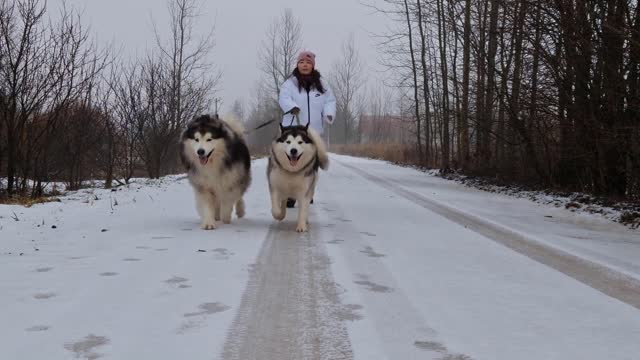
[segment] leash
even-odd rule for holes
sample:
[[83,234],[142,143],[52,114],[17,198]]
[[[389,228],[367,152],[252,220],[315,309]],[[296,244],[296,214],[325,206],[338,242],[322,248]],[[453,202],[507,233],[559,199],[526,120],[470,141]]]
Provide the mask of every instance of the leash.
[[289,126],[293,126],[293,121],[295,120],[298,126],[300,126],[300,121],[298,115],[296,114],[291,113],[292,117],[291,121]]
[[[266,121],[252,129],[251,129],[244,131],[244,134],[248,134],[258,130],[276,121],[276,119],[273,119]],[[292,117],[291,121],[290,123],[290,127],[291,125],[292,127],[294,119],[296,121],[297,125],[300,125],[300,121],[298,116],[291,113]]]
[[244,134],[248,134],[260,129],[276,121],[275,119],[271,119],[271,120],[266,121],[254,128],[249,130],[245,130],[244,133]]
[[275,121],[275,119],[271,119],[273,120],[269,120],[256,127],[252,130],[250,131],[254,131],[266,126]]

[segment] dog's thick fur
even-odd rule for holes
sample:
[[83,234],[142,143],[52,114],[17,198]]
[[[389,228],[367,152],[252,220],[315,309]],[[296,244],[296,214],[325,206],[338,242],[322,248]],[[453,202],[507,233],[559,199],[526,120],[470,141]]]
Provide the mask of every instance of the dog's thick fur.
[[202,221],[202,228],[208,230],[216,228],[216,220],[221,220],[226,224],[230,223],[234,204],[238,218],[244,217],[245,207],[243,196],[251,183],[250,154],[243,135],[244,131],[241,124],[231,117],[223,117],[203,115],[190,122],[182,135],[181,142],[181,159],[188,173],[188,178],[195,192],[197,209]]
[[272,216],[279,221],[284,220],[286,213],[286,198],[295,198],[299,206],[299,210],[296,231],[305,232],[308,228],[308,214],[310,202],[313,197],[318,178],[318,169],[327,170],[329,163],[328,155],[323,140],[313,129],[306,126],[296,126],[284,127],[281,124],[279,136],[272,141],[270,155],[267,170],[267,174],[272,204]]

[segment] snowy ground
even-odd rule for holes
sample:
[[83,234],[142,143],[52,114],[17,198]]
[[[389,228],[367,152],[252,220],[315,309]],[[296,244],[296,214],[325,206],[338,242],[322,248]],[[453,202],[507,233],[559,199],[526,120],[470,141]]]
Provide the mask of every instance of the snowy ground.
[[411,169],[397,167],[380,162],[333,155],[330,171],[322,174],[311,216],[311,232],[300,235],[294,232],[296,209],[280,225],[271,220],[264,160],[253,161],[254,181],[246,197],[248,217],[213,231],[200,231],[191,190],[183,177],[168,177],[161,181],[139,182],[117,191],[85,190],[63,197],[61,202],[24,207],[0,205],[0,347],[3,359],[445,359],[638,359],[640,344],[640,233],[596,215],[580,214],[523,199],[479,191]]
[[[550,205],[567,209],[572,212],[582,213],[597,214],[607,219],[622,223],[634,229],[640,228],[640,204],[631,202],[617,202],[610,199],[596,197],[588,194],[576,192],[572,193],[562,192],[557,192],[550,190],[543,191],[537,190],[526,190],[517,185],[500,185],[494,184],[488,179],[478,178],[455,174],[448,174],[444,178],[464,184],[471,187],[493,193],[498,193],[520,198],[527,199],[545,205]],[[433,174],[439,173],[439,170],[429,170]]]

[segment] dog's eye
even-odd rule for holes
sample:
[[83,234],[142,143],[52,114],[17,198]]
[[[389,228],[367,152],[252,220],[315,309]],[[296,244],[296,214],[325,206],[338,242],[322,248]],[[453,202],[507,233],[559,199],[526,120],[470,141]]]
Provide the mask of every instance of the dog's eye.
[[304,143],[301,141],[299,141],[298,144],[301,145]]
[[211,138],[206,140],[208,141],[206,142],[210,142],[214,139]]
[[199,139],[195,139],[196,142],[199,142]]
[[290,144],[291,144],[291,141],[288,141],[285,143]]

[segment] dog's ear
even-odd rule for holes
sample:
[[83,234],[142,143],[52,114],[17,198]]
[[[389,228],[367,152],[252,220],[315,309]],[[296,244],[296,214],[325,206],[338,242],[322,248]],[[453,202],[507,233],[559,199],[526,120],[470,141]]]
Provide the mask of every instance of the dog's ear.
[[282,124],[282,123],[279,124],[280,134],[282,134],[284,132],[284,128]]
[[198,115],[200,116],[196,116],[190,123],[189,126],[192,127],[197,126],[201,124],[209,122],[210,118],[208,115]]
[[213,119],[215,120],[219,120],[220,118],[219,119],[219,115],[220,114],[216,113],[213,115]]
[[309,121],[305,126],[305,128],[304,126],[305,131],[309,131],[308,130],[310,123]]

